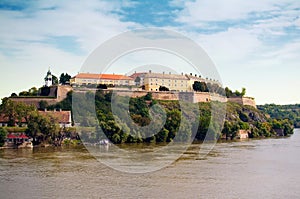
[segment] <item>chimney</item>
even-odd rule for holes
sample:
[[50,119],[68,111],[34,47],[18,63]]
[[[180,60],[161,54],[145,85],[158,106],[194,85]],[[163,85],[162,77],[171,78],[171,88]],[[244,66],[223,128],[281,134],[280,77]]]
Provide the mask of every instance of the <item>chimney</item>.
[[149,70],[149,74],[150,73],[153,71]]
[[197,77],[197,74],[195,74],[195,77]]
[[168,73],[171,75],[171,72]]
[[183,75],[183,72],[180,74]]
[[164,70],[163,73],[164,74],[165,74]]
[[192,76],[192,73],[189,74]]

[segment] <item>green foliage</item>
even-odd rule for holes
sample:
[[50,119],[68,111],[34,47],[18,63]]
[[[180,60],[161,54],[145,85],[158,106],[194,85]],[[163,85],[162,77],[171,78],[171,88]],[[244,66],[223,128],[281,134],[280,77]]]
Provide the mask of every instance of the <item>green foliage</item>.
[[56,76],[52,74],[52,84],[54,85],[58,85],[59,82],[57,77]]
[[2,147],[4,145],[7,134],[7,130],[1,127],[0,128],[0,147]]
[[65,85],[70,83],[71,76],[67,73],[66,74],[62,73],[60,76],[59,81],[60,84]]
[[40,100],[42,101],[39,101],[39,109],[43,110],[47,108],[48,106],[48,102],[44,100]]
[[152,93],[148,92],[145,96],[144,99],[145,100],[152,100]]
[[205,92],[209,92],[208,88],[205,82],[203,82],[195,81],[193,85],[193,89],[194,91]]
[[300,104],[290,105],[279,105],[271,104],[267,104],[265,105],[261,105],[257,106],[259,110],[260,110],[266,114],[268,114],[271,118],[279,120],[282,120],[287,119],[291,121],[295,128],[300,128]]
[[168,88],[164,86],[160,86],[159,89],[159,91],[169,91],[169,88]]
[[18,124],[20,126],[22,122],[23,121],[27,122],[27,117],[29,113],[35,110],[35,107],[32,105],[28,105],[22,102],[15,102],[8,98],[3,98],[2,101],[2,103],[0,107],[0,113],[4,115],[5,116],[3,117],[8,119],[8,126],[14,126]]
[[232,97],[241,97],[245,96],[246,92],[246,88],[242,88],[242,91],[240,92],[236,90],[235,92],[231,92],[233,91],[231,90],[227,87],[225,89],[225,93],[227,98]]
[[41,115],[37,112],[34,111],[29,114],[28,124],[26,133],[31,137],[33,138],[33,144],[36,145],[45,142],[51,143],[56,138],[59,136],[60,129],[56,119],[49,116]]
[[[38,94],[38,89],[35,87],[30,88],[28,91],[21,91],[19,94],[20,97],[31,96],[37,96]],[[12,97],[17,97],[17,94],[16,93],[12,93],[11,96]]]

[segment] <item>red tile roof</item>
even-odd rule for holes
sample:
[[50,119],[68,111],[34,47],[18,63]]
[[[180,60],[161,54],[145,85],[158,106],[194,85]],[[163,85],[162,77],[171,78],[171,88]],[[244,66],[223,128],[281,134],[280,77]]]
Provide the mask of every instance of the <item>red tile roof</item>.
[[23,139],[27,139],[30,137],[28,137],[24,134],[23,133],[19,135],[11,134],[11,133],[7,135],[7,139],[14,139],[19,138]]
[[114,74],[100,74],[84,73],[80,73],[76,75],[75,78],[86,79],[104,79],[121,80],[133,80],[133,79],[129,77],[124,75]]
[[[54,117],[57,121],[59,123],[69,123],[71,119],[71,111],[41,111],[37,111],[42,115],[46,115]],[[6,116],[5,118],[3,114],[0,114],[0,123],[8,123],[8,119]],[[26,123],[25,117],[24,119],[23,117],[21,123]],[[18,121],[15,122],[18,123]]]
[[148,74],[145,72],[139,72],[137,73],[133,73],[133,74],[128,77],[130,77],[134,79],[139,76],[142,75]]
[[[0,114],[0,123],[8,123],[8,121],[9,121],[7,117],[6,118],[4,114]],[[26,122],[25,118],[22,118],[21,123],[26,123]],[[17,123],[20,121],[16,120],[16,124]]]
[[71,111],[39,111],[39,114],[44,115],[51,116],[55,118],[60,123],[69,123],[71,120]]

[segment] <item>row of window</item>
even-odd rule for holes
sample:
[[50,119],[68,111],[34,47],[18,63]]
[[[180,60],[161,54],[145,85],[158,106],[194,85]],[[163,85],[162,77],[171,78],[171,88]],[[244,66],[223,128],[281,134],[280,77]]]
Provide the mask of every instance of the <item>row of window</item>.
[[[121,82],[129,83],[129,80],[102,80],[99,82],[110,83],[114,83],[112,82],[119,83],[123,83]],[[100,81],[98,80],[92,80],[88,79],[90,80],[83,79],[80,81],[85,82],[93,82],[96,83]]]
[[[162,86],[171,86],[171,84],[167,84],[169,85],[162,84]],[[185,86],[182,84],[181,83],[181,87]],[[153,83],[150,83],[150,85],[154,85]],[[176,88],[177,84],[174,85]],[[157,82],[155,85],[158,85]],[[188,84],[185,85],[186,87],[187,85]],[[178,85],[178,86],[179,86],[180,85]]]
[[[150,79],[150,81],[154,81],[153,79]],[[166,79],[161,79],[159,79],[163,81]],[[168,80],[170,83],[171,81],[171,79]],[[159,80],[157,79],[155,79],[155,81],[157,81]],[[177,82],[177,80],[173,80],[176,82]],[[183,80],[180,81],[183,82]],[[188,81],[187,79],[186,81]],[[179,80],[178,82],[180,82]],[[167,80],[166,80],[166,81],[167,81]]]

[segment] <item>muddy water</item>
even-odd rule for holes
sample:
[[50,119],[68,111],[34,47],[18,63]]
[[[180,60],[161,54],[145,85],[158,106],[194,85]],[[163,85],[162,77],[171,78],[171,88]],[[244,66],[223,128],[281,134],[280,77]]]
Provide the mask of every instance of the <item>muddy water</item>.
[[130,198],[300,198],[300,130],[296,129],[294,135],[288,138],[278,139],[268,139],[233,142],[218,143],[206,158],[196,158],[198,146],[193,146],[183,157],[172,164],[158,171],[144,174],[129,174],[114,170],[100,163],[89,154],[87,150],[82,147],[74,148],[42,148],[30,150],[0,150],[0,198]]

